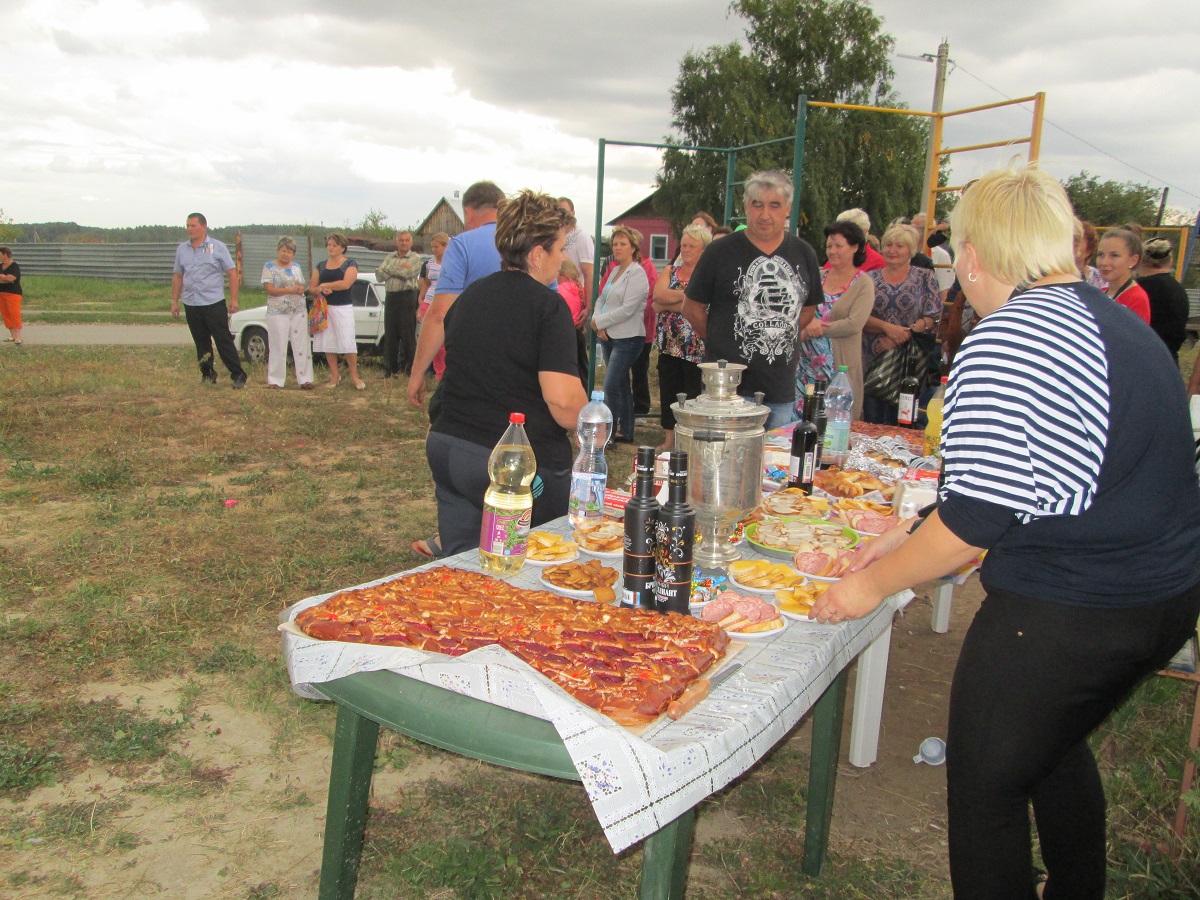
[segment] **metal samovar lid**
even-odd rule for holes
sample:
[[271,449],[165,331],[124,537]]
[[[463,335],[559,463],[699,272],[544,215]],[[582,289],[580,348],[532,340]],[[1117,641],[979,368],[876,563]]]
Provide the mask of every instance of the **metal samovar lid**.
[[758,394],[753,401],[739,395],[736,390],[746,366],[742,364],[720,361],[699,364],[705,389],[698,398],[688,399],[682,396],[671,407],[679,425],[693,430],[700,429],[719,428],[729,432],[745,431],[749,433],[761,431],[770,413],[770,409],[761,403],[762,395]]

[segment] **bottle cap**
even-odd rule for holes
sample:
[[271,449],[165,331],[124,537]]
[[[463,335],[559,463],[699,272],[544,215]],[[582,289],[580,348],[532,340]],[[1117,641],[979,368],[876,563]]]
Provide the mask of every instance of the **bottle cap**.
[[593,390],[590,397],[591,401],[598,402],[603,402],[604,398],[604,390]]
[[514,412],[510,414],[509,423],[523,425],[525,422],[525,417],[524,413]]
[[844,365],[839,365],[838,367],[838,371],[841,372],[847,372],[848,370],[848,366]]

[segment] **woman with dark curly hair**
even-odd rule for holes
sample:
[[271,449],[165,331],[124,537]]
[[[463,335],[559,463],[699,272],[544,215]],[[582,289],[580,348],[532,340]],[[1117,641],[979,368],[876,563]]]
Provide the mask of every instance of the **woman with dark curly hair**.
[[490,453],[507,428],[510,412],[524,413],[525,428],[537,461],[532,521],[533,527],[567,513],[572,455],[567,431],[574,428],[587,397],[580,381],[572,316],[562,297],[547,286],[557,278],[564,257],[566,214],[549,195],[525,191],[499,203],[495,238],[501,261],[501,271],[477,280],[461,293],[445,317],[446,370],[441,389],[441,411],[427,436],[427,458],[435,481],[442,555],[451,555],[478,546],[485,493],[490,482],[487,465]]

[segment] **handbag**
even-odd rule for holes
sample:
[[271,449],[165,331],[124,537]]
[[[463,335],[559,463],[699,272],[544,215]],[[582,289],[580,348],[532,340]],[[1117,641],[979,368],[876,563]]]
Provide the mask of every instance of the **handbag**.
[[908,342],[877,355],[864,375],[864,391],[866,395],[886,403],[897,403],[900,385],[907,373],[911,371],[924,386],[928,379],[930,363],[936,344],[934,336],[924,333],[914,333]]
[[315,335],[327,329],[328,325],[328,307],[325,295],[317,294],[308,313],[308,329],[310,336]]

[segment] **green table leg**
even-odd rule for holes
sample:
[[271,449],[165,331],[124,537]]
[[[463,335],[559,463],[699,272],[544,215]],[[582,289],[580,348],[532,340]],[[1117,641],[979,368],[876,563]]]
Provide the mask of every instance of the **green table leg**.
[[328,798],[323,855],[319,889],[319,900],[353,900],[362,848],[370,787],[380,725],[339,704],[336,726]]
[[683,900],[688,858],[694,833],[695,812],[693,807],[645,839],[643,847],[643,863],[639,896],[640,900]]
[[832,815],[841,738],[845,696],[847,691],[848,672],[844,669],[830,685],[814,707],[807,805],[805,842],[802,872],[811,877],[820,876],[826,852]]

